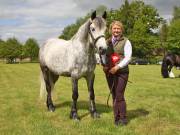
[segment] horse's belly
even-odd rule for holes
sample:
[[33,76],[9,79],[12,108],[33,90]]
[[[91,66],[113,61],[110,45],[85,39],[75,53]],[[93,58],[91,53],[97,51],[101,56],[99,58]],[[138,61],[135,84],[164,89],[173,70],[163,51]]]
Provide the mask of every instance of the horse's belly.
[[89,73],[90,73],[94,72],[95,66],[96,65],[87,65],[85,66],[85,65],[80,68],[74,68],[72,71],[71,75],[79,78],[85,76]]

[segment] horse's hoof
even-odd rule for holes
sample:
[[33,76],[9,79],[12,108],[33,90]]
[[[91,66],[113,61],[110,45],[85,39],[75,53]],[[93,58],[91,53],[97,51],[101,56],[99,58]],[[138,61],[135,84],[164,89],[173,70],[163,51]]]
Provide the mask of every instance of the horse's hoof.
[[80,119],[77,114],[76,112],[71,112],[70,115],[70,119],[72,119],[76,121],[80,121]]
[[55,110],[55,106],[51,104],[51,105],[48,106],[48,110],[51,112],[54,112]]
[[100,114],[96,112],[92,112],[94,113],[91,113],[91,117],[94,118],[100,118]]

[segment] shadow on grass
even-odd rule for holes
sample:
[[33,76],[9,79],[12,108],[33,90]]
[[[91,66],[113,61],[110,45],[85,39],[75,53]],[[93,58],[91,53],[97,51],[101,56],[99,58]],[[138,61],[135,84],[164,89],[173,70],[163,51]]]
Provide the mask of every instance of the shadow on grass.
[[[127,114],[128,120],[129,121],[135,118],[147,116],[150,113],[146,110],[142,109],[138,109],[134,110],[127,110]],[[96,106],[97,110],[100,114],[103,113],[108,113],[113,111],[112,107],[106,107],[108,106],[104,104],[100,104],[96,103]],[[77,105],[77,109],[80,110],[88,110],[89,108],[89,102],[87,101],[78,101]],[[54,105],[57,107],[55,108],[71,107],[72,102],[71,101],[67,101],[59,104]],[[91,114],[88,112],[86,113],[82,114],[84,115],[79,116],[80,118],[81,119]]]
[[164,79],[180,79],[180,75],[176,75],[175,77],[171,77],[163,78]]
[[[103,104],[96,103],[96,106],[97,112],[101,114],[102,113],[107,113],[112,111],[112,108],[111,107],[107,107],[107,105]],[[80,110],[89,110],[89,102],[87,101],[78,101],[77,104],[77,109]],[[71,101],[68,101],[58,104],[55,105],[56,108],[71,107],[72,102]],[[80,117],[80,119],[81,119],[87,116],[88,115],[90,115],[90,112],[88,112],[84,114],[78,117]]]
[[128,119],[129,121],[135,118],[142,117],[144,117],[148,115],[150,113],[146,110],[142,109],[138,109],[134,110],[128,110],[127,113]]

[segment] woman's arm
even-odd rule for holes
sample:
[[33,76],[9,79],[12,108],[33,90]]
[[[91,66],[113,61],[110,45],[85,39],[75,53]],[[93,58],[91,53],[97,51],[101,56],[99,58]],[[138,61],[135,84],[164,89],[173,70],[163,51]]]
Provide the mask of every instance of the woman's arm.
[[124,47],[124,59],[121,61],[120,62],[118,65],[120,68],[120,69],[128,65],[131,60],[132,54],[132,46],[129,40],[127,40]]

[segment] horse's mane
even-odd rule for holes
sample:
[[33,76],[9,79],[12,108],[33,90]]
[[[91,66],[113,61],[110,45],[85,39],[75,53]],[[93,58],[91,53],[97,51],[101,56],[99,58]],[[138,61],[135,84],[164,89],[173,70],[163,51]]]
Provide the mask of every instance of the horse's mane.
[[[89,28],[91,23],[91,19],[89,18],[84,24],[80,26],[80,27],[76,33],[71,39],[72,40],[79,38],[82,40],[83,40],[88,38]],[[96,25],[97,26],[101,29],[101,28],[105,27],[105,25],[103,21],[102,17],[96,17],[94,20],[94,22]]]
[[71,39],[72,40],[76,40],[74,39],[80,38],[81,40],[86,39],[87,39],[88,31],[89,31],[90,19],[88,19],[85,23],[81,25],[77,31],[73,36]]

